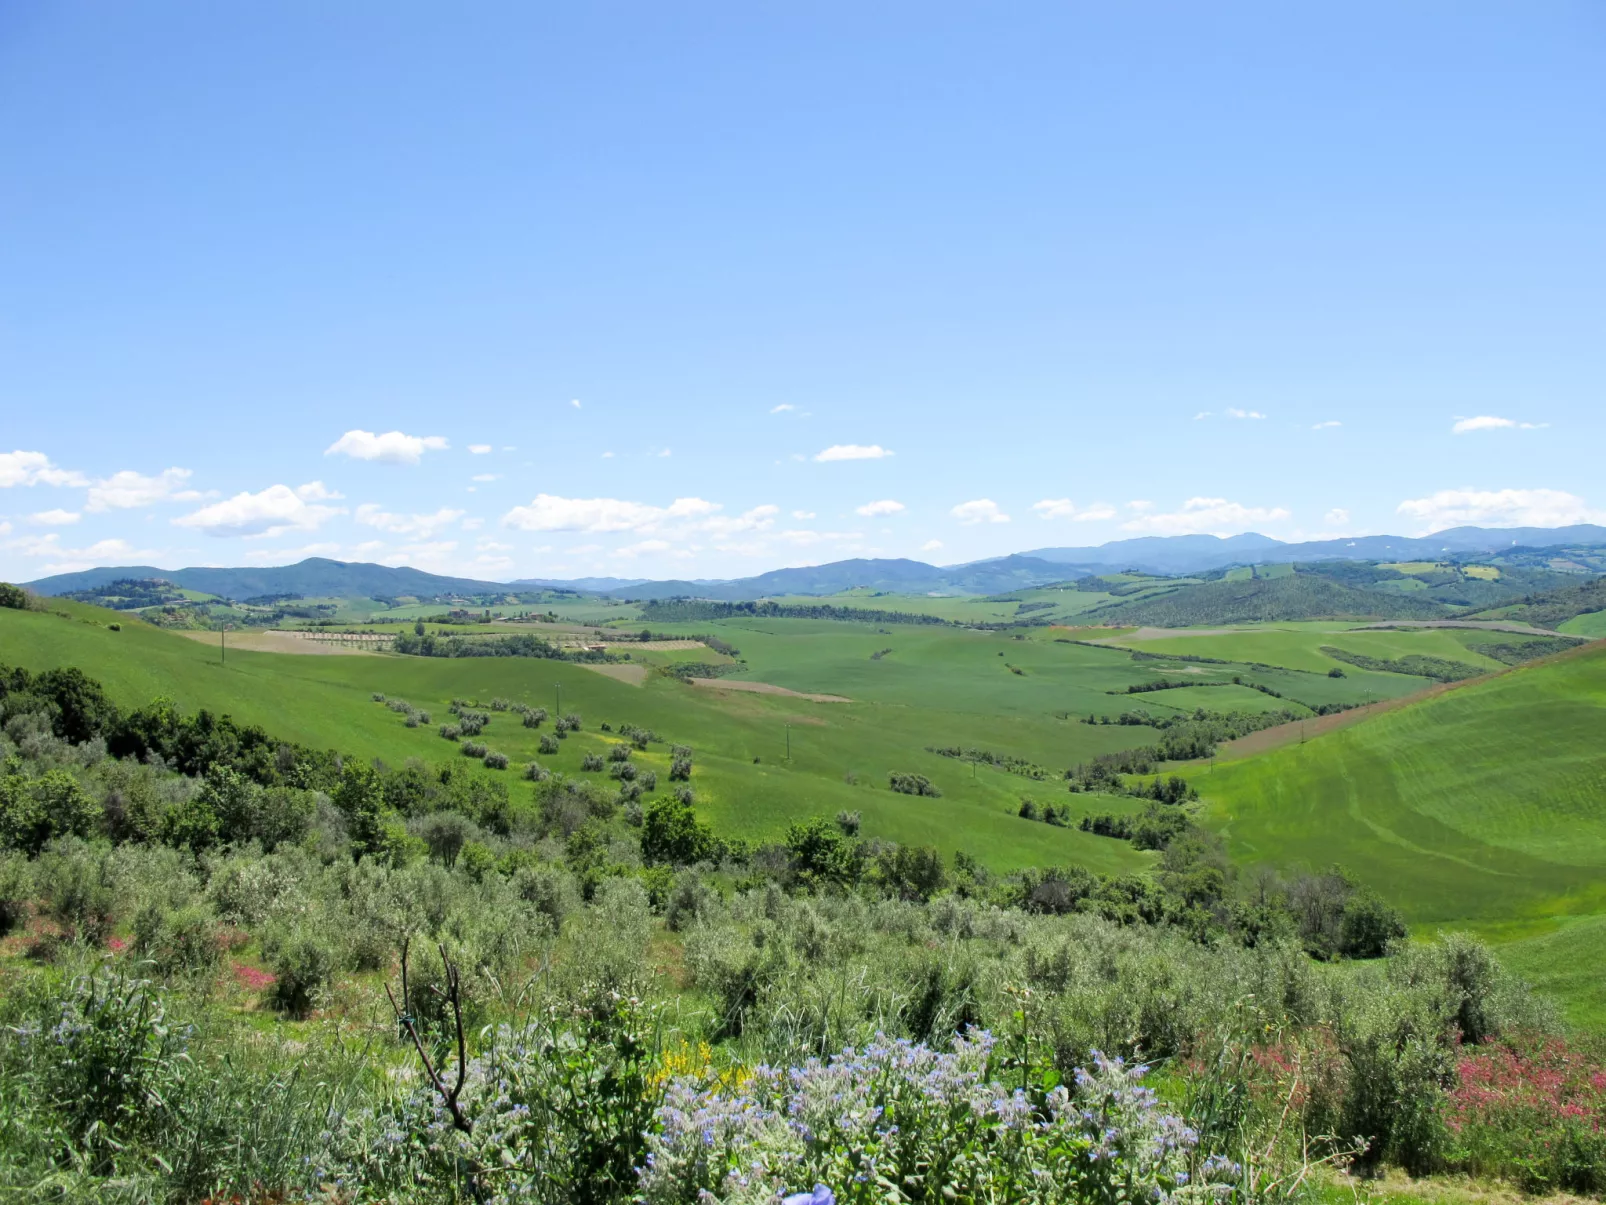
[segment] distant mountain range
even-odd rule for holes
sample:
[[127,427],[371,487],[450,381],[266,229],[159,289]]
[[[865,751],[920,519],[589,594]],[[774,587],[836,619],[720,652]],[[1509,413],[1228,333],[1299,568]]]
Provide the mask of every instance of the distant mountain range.
[[1425,537],[1371,536],[1288,544],[1253,532],[1226,538],[1204,535],[1136,538],[1090,547],[1044,548],[945,568],[907,559],[852,559],[816,566],[783,569],[736,580],[658,581],[596,577],[567,580],[533,579],[499,582],[434,575],[415,569],[311,558],[283,567],[161,569],[149,566],[107,567],[51,576],[27,584],[39,594],[56,595],[94,589],[121,578],[164,579],[184,588],[235,599],[277,594],[299,594],[309,597],[424,597],[561,589],[623,599],[654,599],[689,596],[725,601],[745,601],[784,595],[828,595],[855,588],[898,593],[994,594],[1125,569],[1168,575],[1199,573],[1239,565],[1345,560],[1371,561],[1437,560],[1447,556],[1489,554],[1512,548],[1606,547],[1606,526],[1578,525],[1560,528],[1487,529],[1462,526]]
[[1463,526],[1416,538],[1385,535],[1352,537],[1289,544],[1254,532],[1225,538],[1206,535],[1140,538],[1116,541],[1093,547],[1041,548],[1016,555],[1105,572],[1117,567],[1164,574],[1196,573],[1239,564],[1300,563],[1324,560],[1435,560],[1449,555],[1490,553],[1511,547],[1606,546],[1606,527],[1583,524],[1557,528],[1521,528],[1491,529]]

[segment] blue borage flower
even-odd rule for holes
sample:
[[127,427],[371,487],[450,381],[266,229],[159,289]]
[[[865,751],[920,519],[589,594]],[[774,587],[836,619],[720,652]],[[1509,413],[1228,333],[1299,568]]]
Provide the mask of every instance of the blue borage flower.
[[1092,1066],[1076,1072],[1074,1094],[1063,1085],[1034,1097],[989,1080],[985,1072],[996,1041],[985,1031],[971,1031],[945,1052],[905,1040],[884,1039],[781,1071],[762,1066],[739,1091],[689,1080],[671,1083],[641,1179],[642,1199],[652,1205],[709,1202],[814,1205],[817,1195],[785,1192],[788,1185],[814,1178],[834,1205],[886,1199],[889,1187],[906,1196],[945,1192],[1035,1203],[1079,1198],[1154,1203],[1208,1202],[1226,1195],[1240,1170],[1226,1160],[1210,1159],[1189,1175],[1197,1135],[1177,1117],[1162,1110],[1154,1093],[1140,1083],[1148,1068],[1093,1053]]

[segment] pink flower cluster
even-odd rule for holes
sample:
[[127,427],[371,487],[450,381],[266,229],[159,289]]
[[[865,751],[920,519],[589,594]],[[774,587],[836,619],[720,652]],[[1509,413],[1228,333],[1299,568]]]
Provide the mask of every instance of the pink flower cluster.
[[262,991],[276,982],[276,977],[269,972],[240,963],[233,963],[232,969],[238,982],[246,989],[254,991]]
[[1541,1125],[1567,1120],[1599,1132],[1606,1117],[1606,1069],[1574,1050],[1561,1039],[1553,1038],[1519,1045],[1492,1045],[1466,1050],[1457,1063],[1457,1083],[1449,1094],[1448,1126],[1457,1134],[1469,1126],[1499,1124],[1521,1116]]

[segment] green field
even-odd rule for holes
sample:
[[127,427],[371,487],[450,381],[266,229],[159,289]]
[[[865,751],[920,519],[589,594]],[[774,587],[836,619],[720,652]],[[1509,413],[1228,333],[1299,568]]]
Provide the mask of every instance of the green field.
[[[166,695],[186,709],[205,707],[299,742],[400,762],[451,760],[457,748],[371,701],[372,691],[407,699],[444,719],[451,698],[508,698],[583,712],[587,726],[552,757],[537,756],[538,734],[499,714],[484,734],[491,748],[568,773],[611,741],[599,724],[637,723],[697,749],[697,809],[723,832],[760,840],[778,838],[792,821],[858,810],[867,835],[973,854],[998,870],[1073,863],[1111,874],[1141,869],[1153,859],[1124,842],[1019,818],[1020,799],[1072,803],[1072,822],[1084,813],[1130,810],[1133,800],[1063,794],[1058,772],[1091,756],[1153,741],[1152,728],[1081,723],[1090,713],[1288,710],[1398,698],[1433,685],[1421,676],[1363,671],[1323,655],[1325,645],[1386,659],[1421,654],[1504,670],[1462,643],[1488,634],[1437,630],[1359,631],[1334,623],[1285,624],[1143,640],[1117,635],[1128,647],[1089,646],[1050,626],[989,631],[961,627],[759,618],[654,626],[672,635],[717,635],[740,651],[732,681],[848,697],[847,704],[697,686],[651,671],[639,686],[574,663],[518,658],[431,659],[388,655],[292,655],[231,651],[225,667],[213,646],[93,607],[56,603],[57,614],[0,612],[0,662],[40,669],[70,663],[101,680],[126,707]],[[1606,991],[1579,969],[1606,941],[1606,647],[1591,648],[1486,679],[1261,756],[1186,770],[1206,798],[1202,817],[1221,830],[1239,864],[1345,866],[1404,910],[1420,933],[1441,926],[1473,928],[1507,945],[1514,966],[1566,997],[1579,1017],[1606,1022]],[[1026,758],[1047,770],[1041,781],[928,753],[950,745]],[[923,773],[943,791],[938,799],[893,794],[886,786],[891,771]],[[675,661],[731,662],[710,648],[634,652],[650,670]],[[1193,685],[1129,695],[1128,687],[1162,679]],[[658,745],[642,764],[665,772],[668,761]]]
[[1564,622],[1557,630],[1567,634],[1584,636],[1596,639],[1606,638],[1606,611],[1597,611],[1577,616]]
[[1482,680],[1316,739],[1217,767],[1200,781],[1209,821],[1223,833],[1237,862],[1319,867],[1338,862],[1397,904],[1419,928],[1465,927],[1517,943],[1509,948],[1515,965],[1567,998],[1582,1016],[1606,1017],[1606,986],[1579,973],[1580,960],[1606,941],[1606,801],[1606,647],[1594,647]]
[[[948,711],[860,697],[852,704],[832,705],[781,696],[711,691],[653,674],[642,688],[613,680],[583,665],[521,658],[426,659],[385,655],[289,655],[232,651],[224,667],[215,648],[90,607],[59,604],[70,616],[0,611],[0,662],[38,669],[70,663],[101,680],[125,707],[165,694],[186,709],[205,707],[305,744],[377,756],[393,766],[413,756],[432,762],[452,758],[456,749],[429,729],[406,729],[401,717],[370,701],[374,690],[409,700],[444,719],[449,699],[506,697],[555,708],[560,688],[563,708],[584,714],[587,728],[542,764],[574,774],[583,753],[602,751],[613,739],[598,731],[599,722],[639,724],[698,750],[698,808],[724,832],[756,838],[777,838],[792,821],[849,810],[862,812],[866,834],[973,854],[999,869],[1071,862],[1113,872],[1141,868],[1150,859],[1124,843],[1017,818],[1021,795],[1041,797],[1057,787],[984,767],[974,768],[923,751],[927,745],[963,744],[1022,752],[1008,715],[988,717],[985,698]],[[1093,727],[1038,717],[1024,751],[1053,768],[1141,740],[1144,730]],[[517,764],[537,758],[537,734],[498,716],[484,737]],[[941,786],[943,799],[896,795],[885,786],[889,771],[922,772]],[[846,630],[827,643],[870,652],[877,634],[858,625],[833,625]],[[937,628],[949,638],[1003,644],[997,637]],[[1093,660],[1121,661],[1121,654],[1079,649]],[[657,751],[642,763],[664,772],[668,759]],[[1014,678],[984,662],[992,678]],[[122,621],[123,631],[109,631],[106,621]],[[789,725],[792,760],[785,762]]]

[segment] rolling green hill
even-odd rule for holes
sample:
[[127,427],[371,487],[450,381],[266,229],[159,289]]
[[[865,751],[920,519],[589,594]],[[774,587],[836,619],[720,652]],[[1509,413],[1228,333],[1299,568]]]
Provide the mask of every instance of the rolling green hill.
[[[484,738],[518,765],[531,760],[574,775],[584,753],[604,751],[612,739],[598,732],[602,721],[643,725],[697,750],[697,808],[724,833],[763,840],[776,838],[795,820],[861,811],[866,834],[910,844],[934,844],[947,854],[963,848],[998,869],[1078,863],[1109,873],[1139,869],[1151,860],[1126,844],[1017,817],[1021,794],[1044,795],[1055,787],[984,767],[973,769],[925,751],[928,746],[964,745],[1006,749],[1056,767],[1145,741],[1147,730],[1088,726],[1054,718],[1050,710],[1073,677],[1084,682],[1078,701],[1109,702],[1103,691],[1149,676],[1123,652],[1047,646],[1034,653],[1055,668],[1057,678],[1013,676],[995,655],[1006,638],[938,627],[945,640],[971,643],[963,657],[939,645],[924,666],[868,659],[889,640],[867,624],[785,622],[792,642],[886,674],[890,694],[854,680],[849,704],[822,704],[791,696],[710,690],[654,673],[637,687],[579,664],[524,658],[439,659],[388,655],[292,655],[231,650],[222,666],[218,646],[148,626],[121,613],[52,600],[60,614],[0,610],[0,662],[37,670],[72,664],[101,681],[124,707],[167,695],[188,712],[204,707],[305,745],[376,757],[394,766],[416,757],[433,764],[455,757],[457,748],[370,701],[372,691],[411,701],[443,720],[450,699],[506,697],[552,708],[584,714],[587,727],[552,758],[537,753],[539,735],[506,716],[495,717]],[[760,633],[733,627],[729,633],[753,662],[778,671],[769,681],[789,685],[788,656],[764,654]],[[924,773],[942,788],[942,799],[913,798],[886,789],[892,771]],[[819,631],[812,642],[794,638],[809,627]],[[1097,811],[1098,796],[1076,801]]]
[[1573,956],[1606,945],[1606,930],[1598,918],[1606,906],[1606,645],[1596,644],[1452,690],[1301,744],[1220,765],[1201,781],[1208,820],[1222,832],[1238,862],[1318,867],[1339,862],[1400,907],[1418,928],[1471,927],[1496,937],[1529,939],[1511,947],[1513,959],[1540,982],[1568,991],[1581,1014],[1606,1018],[1606,986],[1592,980],[1585,996],[1570,982],[1569,941],[1581,943]]

